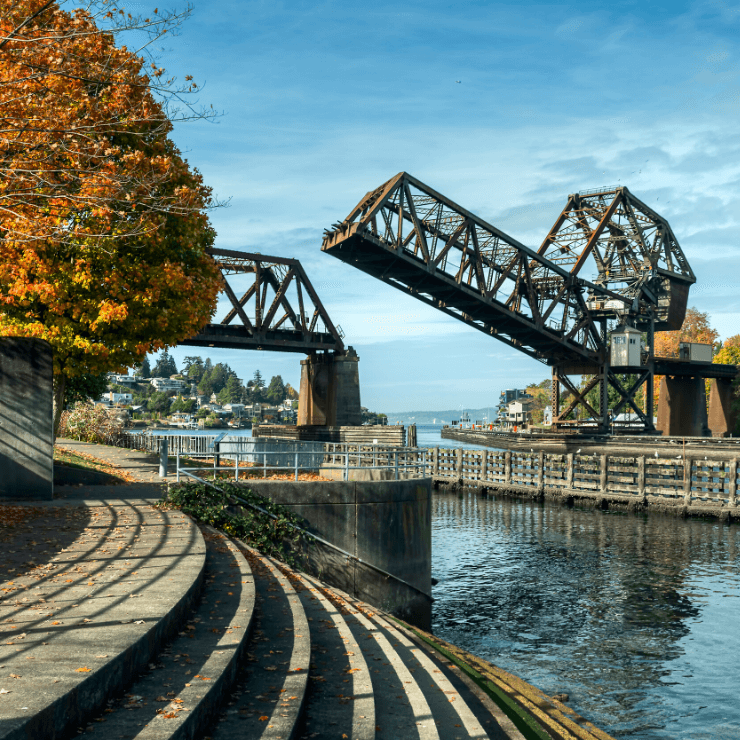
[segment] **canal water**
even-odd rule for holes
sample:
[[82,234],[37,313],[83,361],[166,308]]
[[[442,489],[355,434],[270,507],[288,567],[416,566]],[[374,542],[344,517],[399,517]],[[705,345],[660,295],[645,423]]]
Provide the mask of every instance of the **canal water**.
[[740,527],[705,521],[566,508],[562,505],[489,497],[466,491],[461,494],[435,492],[433,504],[433,559],[434,633],[516,674],[550,694],[565,692],[571,697],[568,704],[613,736],[654,740],[740,738]]

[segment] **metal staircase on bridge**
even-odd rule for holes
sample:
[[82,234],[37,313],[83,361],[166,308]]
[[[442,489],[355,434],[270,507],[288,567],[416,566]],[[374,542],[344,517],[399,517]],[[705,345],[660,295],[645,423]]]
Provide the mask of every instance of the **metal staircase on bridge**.
[[[552,367],[554,422],[558,423],[560,382],[573,394],[574,401],[560,415],[564,417],[581,404],[604,432],[608,426],[607,387],[615,387],[621,399],[614,413],[628,408],[637,413],[647,431],[653,428],[652,380],[655,370],[652,352],[654,330],[679,330],[685,317],[689,289],[696,279],[667,221],[622,186],[573,194],[539,249],[531,249],[403,171],[364,197],[344,220],[325,231],[322,250]],[[637,373],[637,380],[626,388],[609,366],[609,333],[619,326],[630,326],[648,333],[646,357],[640,367],[616,371]],[[568,374],[594,374],[594,379],[583,392],[567,380]],[[598,384],[600,388],[599,412],[588,403],[585,394]],[[645,385],[648,409],[639,409],[634,396]],[[582,276],[590,267],[595,276],[591,281]],[[676,370],[696,374],[695,366]]]

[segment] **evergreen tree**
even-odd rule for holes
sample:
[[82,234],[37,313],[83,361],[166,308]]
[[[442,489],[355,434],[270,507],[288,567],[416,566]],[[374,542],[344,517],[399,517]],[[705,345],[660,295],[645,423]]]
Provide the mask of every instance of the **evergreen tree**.
[[204,364],[202,358],[199,356],[185,356],[183,363],[183,374],[192,382],[198,383],[203,375],[204,369]]
[[273,405],[279,405],[285,399],[286,393],[286,389],[284,384],[280,375],[272,377],[271,381],[266,391],[266,399]]
[[[204,371],[198,384],[198,390],[199,394],[209,396],[215,391],[211,379],[213,368],[211,367],[206,370],[204,365]],[[208,359],[205,364],[208,365]]]
[[232,372],[227,364],[218,363],[213,368],[210,375],[210,380],[213,387],[213,392],[219,393],[226,385],[229,375],[234,373]]
[[151,377],[151,368],[149,360],[147,356],[145,356],[142,361],[134,366],[134,374],[142,377],[147,378]]
[[[240,403],[242,386],[241,382],[233,372],[228,378],[225,386],[219,395],[219,401],[222,403]],[[221,400],[223,394],[223,400]]]
[[159,358],[154,368],[153,373],[154,377],[169,377],[178,373],[174,358],[170,356],[168,350],[166,349]]

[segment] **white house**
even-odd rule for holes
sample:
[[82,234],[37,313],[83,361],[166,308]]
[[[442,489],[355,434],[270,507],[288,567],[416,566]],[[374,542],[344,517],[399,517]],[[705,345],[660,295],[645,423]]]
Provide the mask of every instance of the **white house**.
[[522,425],[526,423],[530,420],[530,412],[529,410],[532,404],[532,399],[526,399],[523,398],[509,403],[507,409],[507,416],[506,420],[509,425]]
[[101,396],[100,402],[109,405],[131,405],[133,401],[133,395],[130,393],[120,393],[109,391]]
[[151,378],[150,383],[158,391],[181,391],[187,388],[187,384],[185,381],[177,379],[165,378],[157,377],[159,378]]
[[110,373],[107,376],[108,381],[110,384],[123,385],[132,385],[141,381],[142,380],[141,376],[133,376]]
[[234,403],[230,403],[223,406],[223,410],[231,413],[235,416],[239,417],[243,415],[246,407],[244,404]]

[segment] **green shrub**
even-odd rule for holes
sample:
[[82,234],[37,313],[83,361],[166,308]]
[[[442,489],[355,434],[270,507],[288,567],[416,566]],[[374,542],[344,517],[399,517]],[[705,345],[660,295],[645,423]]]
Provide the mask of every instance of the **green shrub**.
[[[233,483],[219,482],[219,490],[207,484],[188,482],[172,485],[167,495],[159,504],[164,508],[177,508],[196,519],[243,541],[264,554],[275,557],[293,566],[297,565],[298,554],[304,550],[309,541],[297,527],[302,526],[302,520],[287,508],[253,492],[248,488]],[[259,507],[268,513],[260,512],[237,501],[236,496],[250,504]],[[234,506],[241,506],[240,513],[235,512]]]

